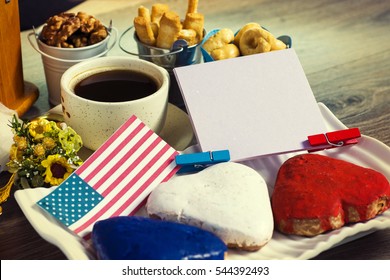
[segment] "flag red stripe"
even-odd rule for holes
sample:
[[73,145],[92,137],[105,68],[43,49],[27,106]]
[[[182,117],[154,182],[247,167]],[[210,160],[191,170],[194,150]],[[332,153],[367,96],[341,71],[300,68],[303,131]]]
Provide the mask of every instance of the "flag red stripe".
[[[136,192],[123,204],[113,213],[112,217],[117,216],[123,213],[134,201],[137,198],[144,192],[146,188],[150,186],[150,185],[164,170],[172,161],[176,151],[164,162],[164,164],[159,167],[153,174],[153,175],[148,178],[143,184],[140,188],[138,188]],[[174,173],[171,172],[171,177]]]
[[[141,208],[146,204],[148,196],[128,215],[130,216],[135,215],[140,209]],[[177,166],[176,167],[172,169],[170,173],[161,181],[163,182],[167,182],[180,168],[181,167]],[[180,153],[177,152],[173,154],[173,158]]]
[[[161,138],[156,138],[152,143],[138,158],[134,160],[130,166],[126,168],[122,174],[113,182],[112,183],[105,191],[100,194],[104,197],[105,197],[116,187],[133,171],[136,167],[162,140]],[[142,171],[137,174],[136,175],[133,180],[128,183],[125,187],[125,191],[122,188],[121,192],[125,192],[126,191],[131,188],[133,184],[147,172],[148,170],[147,166],[145,166],[142,170]],[[135,178],[137,180],[133,183],[132,183]],[[115,197],[114,200],[116,200]]]
[[[112,159],[114,157],[127,145],[130,140],[138,134],[140,130],[141,130],[146,126],[142,123],[140,123],[118,146],[108,155],[104,158],[102,159],[101,155],[104,151],[99,150],[98,155],[100,156],[96,158],[92,161],[90,161],[86,162],[87,166],[90,166],[91,164],[98,163],[98,165],[91,171],[86,174],[80,173],[79,176],[88,183],[96,174],[100,172],[102,168],[106,166]],[[99,186],[93,186],[94,189],[97,190]]]
[[[160,182],[164,183],[162,182],[167,182],[173,175],[177,173],[177,172],[181,167],[179,166],[175,166],[175,168],[171,170],[171,172]],[[176,150],[172,157],[172,161],[174,161],[175,157],[179,154]]]
[[[127,121],[126,123],[122,125],[119,129],[115,131],[113,135],[95,152],[88,158],[86,162],[90,163],[96,160],[116,139],[133,123],[138,119],[135,115],[132,115]],[[85,163],[79,167],[76,171],[76,175],[77,173],[80,177],[80,174],[90,165]]]
[[[140,172],[125,186],[121,190],[113,199],[107,203],[93,216],[89,220],[85,222],[73,231],[77,234],[84,230],[96,221],[106,212],[136,183],[148,170],[147,168],[143,168],[141,172]],[[166,144],[156,155],[152,158],[147,166],[151,165],[149,163],[155,164],[167,150],[169,150],[170,146]],[[157,169],[162,170],[167,167],[167,162],[172,162],[172,158],[166,162]],[[146,151],[138,158],[137,163],[145,156]],[[153,179],[154,181],[156,172],[152,177],[147,180]],[[155,139],[161,141],[161,138]],[[100,203],[104,203],[104,199],[103,201]]]
[[[94,189],[97,190],[100,188],[103,183],[107,181],[109,177],[111,177],[114,172],[127,161],[132,154],[149,138],[155,133],[149,129],[146,134],[127,152],[122,156],[118,162],[117,162],[107,171],[106,172],[103,177],[96,182],[93,186]],[[111,165],[114,163],[104,160],[99,168],[94,169],[99,171],[102,168],[107,165]],[[124,176],[127,176],[131,171],[131,169],[126,169],[118,178],[122,180]],[[109,192],[110,192],[113,187],[109,187],[109,188],[101,193],[104,197]],[[87,176],[84,180],[88,183],[94,177]],[[111,160],[119,151],[115,151],[115,155],[114,153],[108,157]],[[113,185],[115,186],[119,183],[117,183]],[[97,173],[93,172],[95,176],[95,174]]]
[[[146,204],[147,200],[148,197],[145,197],[142,202],[131,211],[132,212],[128,214],[128,216],[132,216],[134,215]],[[179,166],[175,166],[169,173],[162,181],[163,182],[165,182],[169,180],[180,168]],[[174,157],[179,154],[176,150],[173,154],[172,158],[167,160],[168,166],[173,159],[174,161]],[[91,232],[89,232],[83,237],[86,241],[90,240],[91,236]],[[131,197],[132,201],[134,201],[136,197]],[[122,212],[124,211],[123,209]],[[113,217],[115,214],[112,216]]]

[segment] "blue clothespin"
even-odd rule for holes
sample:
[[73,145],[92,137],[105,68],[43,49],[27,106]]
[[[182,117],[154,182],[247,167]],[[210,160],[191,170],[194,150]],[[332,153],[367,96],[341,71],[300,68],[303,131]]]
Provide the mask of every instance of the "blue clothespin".
[[223,162],[226,162],[230,160],[230,155],[229,150],[221,150],[217,151],[213,151],[188,154],[176,155],[175,160],[177,165],[182,166],[177,173],[180,174],[185,173],[196,172],[201,170],[205,168],[209,165],[215,164]]

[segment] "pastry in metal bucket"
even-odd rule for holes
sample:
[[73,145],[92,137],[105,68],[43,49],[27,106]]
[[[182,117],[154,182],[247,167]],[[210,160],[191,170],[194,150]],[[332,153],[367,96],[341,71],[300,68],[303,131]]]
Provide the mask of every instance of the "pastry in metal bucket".
[[133,26],[125,31],[121,36],[119,41],[119,45],[122,50],[127,53],[133,55],[137,56],[142,59],[152,62],[162,67],[171,72],[173,68],[183,66],[195,64],[202,62],[202,56],[200,48],[201,43],[194,45],[189,46],[185,40],[181,39],[177,40],[172,46],[171,49],[165,49],[152,46],[142,43],[138,38],[138,37],[135,31],[133,35],[133,38],[137,45],[138,53],[129,50],[125,47],[123,45],[124,38],[126,34],[130,32],[133,28]]

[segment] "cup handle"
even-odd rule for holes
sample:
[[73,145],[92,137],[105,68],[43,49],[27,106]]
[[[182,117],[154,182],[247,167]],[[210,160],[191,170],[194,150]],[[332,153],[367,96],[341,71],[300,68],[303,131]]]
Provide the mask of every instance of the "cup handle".
[[[75,63],[83,61],[87,59],[75,60],[69,60],[57,58],[47,54],[41,51],[38,46],[38,41],[37,43],[38,38],[37,34],[33,31],[27,35],[28,41],[29,39],[30,44],[33,48],[36,51],[42,55],[48,58],[58,61],[67,63],[65,62]],[[89,58],[87,60],[97,58],[105,55],[114,47],[118,38],[118,32],[117,28],[113,27],[111,27],[110,35],[113,33],[111,33],[113,30],[114,38],[113,43],[103,52],[99,54]],[[36,40],[32,40],[32,36],[34,36]]]

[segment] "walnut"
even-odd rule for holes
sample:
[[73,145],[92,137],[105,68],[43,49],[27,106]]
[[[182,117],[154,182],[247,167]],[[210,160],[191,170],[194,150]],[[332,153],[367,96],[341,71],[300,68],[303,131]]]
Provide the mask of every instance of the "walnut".
[[51,46],[66,48],[76,48],[91,45],[99,42],[103,40],[108,36],[108,32],[105,26],[98,20],[92,16],[82,12],[78,12],[77,14],[71,13],[63,13],[50,17],[43,28],[40,37],[41,41]]
[[54,38],[61,27],[65,19],[62,17],[56,15],[48,19],[45,26],[44,26],[40,35],[40,39],[50,45],[52,45],[54,41]]
[[105,39],[108,35],[107,29],[102,25],[99,25],[98,28],[94,29],[94,30],[91,34],[89,40],[89,44],[94,44],[99,42]]
[[87,13],[79,12],[77,15],[77,16],[80,20],[82,24],[80,30],[84,33],[91,33],[95,28],[95,24],[97,23],[99,24],[100,22],[92,16],[85,14]]
[[75,34],[70,37],[69,39],[72,43],[74,47],[78,48],[80,47],[84,47],[89,45],[88,41],[88,37],[79,33],[80,34]]

